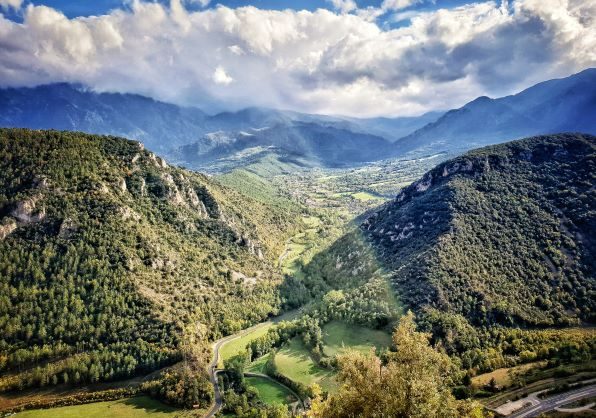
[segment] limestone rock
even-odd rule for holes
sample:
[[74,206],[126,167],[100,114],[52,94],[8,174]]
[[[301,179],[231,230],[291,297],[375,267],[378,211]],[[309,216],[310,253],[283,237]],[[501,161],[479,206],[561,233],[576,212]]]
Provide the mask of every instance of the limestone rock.
[[0,225],[0,240],[4,239],[9,235],[16,230],[17,226],[17,224],[15,220],[11,218],[8,218],[8,220],[4,220]]
[[22,223],[30,223],[39,222],[45,219],[46,213],[45,208],[37,209],[37,203],[40,197],[33,197],[17,202],[14,208],[11,212],[12,216]]

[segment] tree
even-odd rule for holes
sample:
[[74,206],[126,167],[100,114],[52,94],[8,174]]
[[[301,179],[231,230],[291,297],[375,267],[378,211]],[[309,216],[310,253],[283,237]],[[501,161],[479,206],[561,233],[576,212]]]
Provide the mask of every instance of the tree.
[[319,396],[315,397],[309,416],[313,418],[365,416],[370,417],[381,417],[385,416],[409,418],[421,417],[482,417],[482,411],[479,405],[468,401],[457,401],[451,393],[453,366],[448,356],[438,352],[429,345],[429,335],[415,330],[414,315],[409,313],[401,319],[393,335],[393,339],[397,348],[396,352],[387,354],[388,360],[386,366],[372,351],[367,355],[352,351],[339,357],[339,367],[338,380],[343,384],[338,392],[324,400]]

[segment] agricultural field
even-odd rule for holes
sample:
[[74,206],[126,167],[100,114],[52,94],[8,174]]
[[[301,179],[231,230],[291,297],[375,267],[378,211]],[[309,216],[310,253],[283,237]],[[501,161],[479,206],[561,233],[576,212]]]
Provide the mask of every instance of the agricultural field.
[[351,217],[358,215],[365,211],[373,208],[394,197],[400,190],[419,178],[429,169],[449,158],[449,154],[441,153],[440,154],[418,155],[397,159],[387,160],[368,164],[360,167],[345,169],[334,169],[314,168],[308,171],[303,171],[274,176],[270,179],[279,185],[279,189],[291,191],[292,196],[307,207],[316,208],[329,208],[338,213]]
[[228,342],[220,348],[220,355],[221,365],[223,365],[223,361],[243,352],[246,348],[247,344],[253,340],[262,336],[266,334],[267,332],[274,324],[274,323],[270,321],[260,325],[256,327],[248,333],[239,338],[234,339]]
[[319,384],[324,391],[334,391],[337,385],[332,372],[317,365],[312,359],[308,350],[298,338],[294,338],[283,348],[278,352],[275,358],[275,362],[278,372],[296,382],[309,386],[315,383]]
[[265,378],[259,377],[247,377],[246,380],[247,385],[256,388],[259,394],[259,398],[264,402],[268,404],[272,404],[276,403],[281,404],[289,404],[297,401],[294,395],[283,386],[275,383]]
[[481,388],[489,383],[494,378],[497,385],[503,387],[509,387],[513,382],[514,375],[522,375],[527,373],[531,370],[541,368],[547,363],[542,361],[540,362],[536,362],[530,363],[508,368],[501,368],[488,373],[481,374],[472,378],[472,383],[476,388]]
[[323,333],[324,353],[328,356],[334,356],[342,353],[350,349],[364,353],[368,353],[372,347],[379,349],[391,346],[391,335],[385,331],[375,330],[356,325],[353,325],[338,321],[332,321],[323,327]]
[[145,396],[140,396],[115,401],[101,402],[39,410],[31,410],[18,413],[13,417],[18,418],[104,418],[109,416],[111,418],[143,418],[147,417],[156,418],[180,418],[189,416],[190,412],[168,406],[158,401]]
[[251,341],[266,334],[267,332],[275,323],[286,320],[290,320],[296,317],[299,311],[291,311],[265,322],[261,323],[241,332],[242,336],[229,341],[220,347],[219,356],[220,354],[220,362],[218,367],[223,367],[223,361],[243,352]]

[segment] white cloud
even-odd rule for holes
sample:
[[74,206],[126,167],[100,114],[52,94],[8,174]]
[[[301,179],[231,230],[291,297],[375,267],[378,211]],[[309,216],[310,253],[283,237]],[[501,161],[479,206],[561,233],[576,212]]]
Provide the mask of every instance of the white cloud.
[[228,47],[229,51],[236,55],[240,56],[245,54],[244,50],[239,46],[237,45],[232,45]]
[[228,75],[223,67],[219,66],[215,70],[213,74],[213,80],[216,84],[227,85],[233,82],[233,78]]
[[384,0],[381,6],[381,9],[386,10],[394,10],[394,11],[403,9],[411,6],[417,3],[420,3],[420,0]]
[[16,10],[20,9],[23,2],[23,0],[0,0],[0,8],[5,9],[12,8]]
[[327,0],[332,4],[334,8],[342,13],[348,13],[357,9],[358,7],[355,1],[353,0]]
[[[545,79],[566,75],[596,64],[596,4],[591,0],[519,0],[508,3],[484,2],[452,9],[408,15],[411,25],[384,31],[361,8],[354,13],[339,14],[328,11],[261,10],[251,7],[233,9],[221,7],[191,12],[185,9],[181,0],[171,0],[170,6],[136,0],[132,2],[130,10],[115,10],[104,16],[70,19],[50,7],[29,5],[24,11],[24,23],[17,23],[0,16],[0,84],[7,86],[31,85],[62,81],[83,83],[102,91],[134,92],[177,103],[198,105],[208,110],[219,107],[264,106],[287,108],[303,111],[361,116],[414,114],[433,109],[459,106],[479,95],[503,95]],[[234,88],[221,88],[233,82]]]

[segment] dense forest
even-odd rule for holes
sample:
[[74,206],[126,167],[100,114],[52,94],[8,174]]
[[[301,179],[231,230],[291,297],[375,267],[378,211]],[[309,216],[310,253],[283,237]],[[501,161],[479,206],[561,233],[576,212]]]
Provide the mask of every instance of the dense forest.
[[279,311],[282,301],[278,288],[282,280],[274,265],[300,213],[278,202],[264,203],[222,186],[203,175],[168,166],[162,159],[147,151],[138,142],[112,137],[103,137],[71,132],[1,129],[0,138],[0,390],[60,384],[72,384],[116,380],[147,373],[191,356],[196,362],[202,382],[190,385],[207,401],[210,389],[203,366],[210,354],[205,342],[262,320]]
[[438,166],[398,195],[394,201],[365,220],[361,229],[376,250],[378,257],[393,273],[392,278],[402,298],[413,307],[420,309],[427,306],[464,316],[472,325],[507,325],[552,326],[579,325],[583,321],[593,322],[596,309],[595,285],[596,219],[596,191],[593,186],[596,169],[596,138],[592,136],[572,135],[558,135],[549,137],[538,137],[477,150]]

